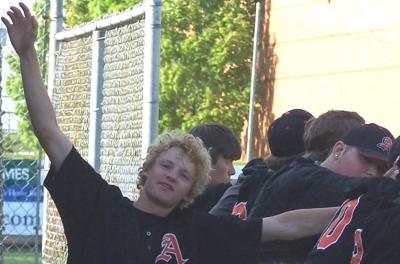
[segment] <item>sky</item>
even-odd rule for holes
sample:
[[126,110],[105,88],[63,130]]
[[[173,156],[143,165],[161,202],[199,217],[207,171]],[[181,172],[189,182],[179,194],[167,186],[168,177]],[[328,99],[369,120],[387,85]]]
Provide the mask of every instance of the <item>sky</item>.
[[0,3],[0,11],[2,16],[8,9],[11,5],[16,5],[20,2],[22,2],[28,5],[28,6],[32,6],[31,5],[33,1],[31,0],[1,0]]

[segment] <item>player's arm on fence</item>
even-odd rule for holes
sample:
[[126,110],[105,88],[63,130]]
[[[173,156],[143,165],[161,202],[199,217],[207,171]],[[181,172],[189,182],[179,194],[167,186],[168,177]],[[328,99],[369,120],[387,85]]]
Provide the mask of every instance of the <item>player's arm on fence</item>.
[[22,10],[13,5],[8,12],[9,20],[4,17],[1,18],[7,28],[9,37],[13,46],[19,57],[25,96],[34,132],[56,170],[60,168],[64,160],[72,148],[72,144],[68,139],[61,131],[58,126],[54,110],[46,90],[42,79],[36,51],[34,44],[36,40],[38,25],[36,20],[31,14],[29,9],[22,3],[20,3]]
[[303,209],[290,211],[270,217],[263,218],[261,241],[264,242],[272,240],[293,240],[313,235],[320,234],[335,214],[339,207],[330,207],[328,208],[323,208]]

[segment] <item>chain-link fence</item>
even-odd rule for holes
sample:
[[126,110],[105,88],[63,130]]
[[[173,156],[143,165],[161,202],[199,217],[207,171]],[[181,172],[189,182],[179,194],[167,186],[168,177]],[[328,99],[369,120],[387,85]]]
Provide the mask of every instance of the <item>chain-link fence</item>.
[[[1,92],[0,107],[1,118],[0,147],[0,171],[1,175],[0,182],[1,197],[0,210],[2,215],[0,225],[0,263],[41,263],[41,255],[43,212],[43,173],[44,159],[41,149],[32,138],[32,133],[28,119],[28,113],[24,102],[21,78],[19,73],[18,60],[7,43],[6,31],[3,27],[0,31],[0,49],[1,63],[0,74],[3,78],[0,88]],[[41,0],[36,6],[35,12],[40,26],[38,42],[39,57],[44,73],[46,63],[48,39],[47,20],[49,9],[49,1]]]

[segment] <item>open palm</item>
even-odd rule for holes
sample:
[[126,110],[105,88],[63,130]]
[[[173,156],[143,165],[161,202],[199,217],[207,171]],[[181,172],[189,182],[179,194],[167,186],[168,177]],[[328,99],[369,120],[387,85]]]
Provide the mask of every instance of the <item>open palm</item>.
[[36,39],[38,25],[36,20],[31,14],[27,6],[22,3],[20,3],[23,12],[18,8],[13,5],[7,13],[10,18],[11,22],[3,16],[1,19],[7,28],[9,37],[12,44],[16,52],[20,55],[24,54],[27,51],[32,48]]

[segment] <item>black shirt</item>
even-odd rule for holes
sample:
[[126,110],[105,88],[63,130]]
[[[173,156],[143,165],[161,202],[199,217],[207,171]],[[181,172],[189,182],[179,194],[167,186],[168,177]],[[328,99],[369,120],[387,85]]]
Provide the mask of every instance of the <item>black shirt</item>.
[[400,253],[399,249],[400,241],[400,206],[396,206],[394,207],[385,209],[378,212],[374,212],[371,216],[366,219],[361,229],[360,238],[363,249],[363,253],[360,259],[360,264],[379,264],[383,263],[388,264],[396,264],[400,263]]
[[323,263],[331,264],[342,263],[362,264],[370,263],[374,263],[378,264],[383,263],[400,263],[400,254],[398,248],[400,240],[400,208],[399,204],[388,201],[382,197],[379,198],[363,195],[355,199],[346,201],[321,236],[307,260],[306,264]]
[[245,165],[239,178],[237,183],[225,191],[221,198],[209,212],[210,213],[216,215],[228,215],[233,214],[238,216],[242,219],[247,219],[247,212],[249,212],[253,205],[259,191],[263,185],[273,173],[273,171],[269,169],[263,159],[253,159]]
[[213,206],[218,202],[228,188],[229,188],[233,185],[230,183],[221,183],[219,184],[213,184],[215,185],[210,184],[206,186],[205,190],[201,194],[196,197],[192,204],[189,205],[189,207],[197,212],[208,213]]
[[146,264],[177,263],[181,264],[236,263],[253,263],[257,251],[261,233],[261,220],[247,221],[241,221],[232,216],[217,217],[205,214],[199,214],[187,209],[176,209],[166,217],[161,217],[145,213],[135,208],[132,201],[123,196],[119,188],[109,184],[100,177],[86,161],[84,161],[77,151],[73,148],[57,173],[52,167],[45,181],[45,185],[52,197],[61,216],[68,245],[68,263],[116,263],[120,264],[129,263]]
[[[249,213],[249,217],[264,217],[279,214],[291,210],[299,209],[338,206],[344,202],[349,191],[362,186],[365,188],[365,192],[372,196],[379,196],[383,195],[389,199],[394,199],[399,195],[400,185],[392,179],[381,177],[370,178],[362,177],[351,177],[345,176],[335,173],[324,167],[317,165],[312,161],[304,158],[299,158],[288,166],[274,174],[269,182],[263,188],[260,192],[253,208]],[[288,262],[304,261],[318,239],[318,235],[308,238],[304,238],[299,240],[286,242],[274,242],[264,243],[261,247],[259,256],[260,260],[284,260]]]

